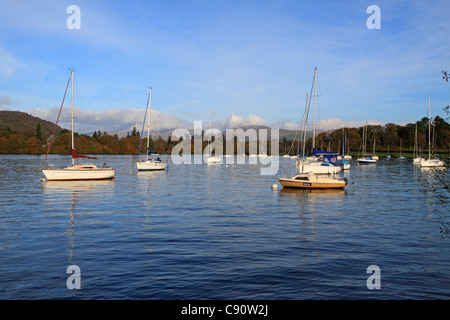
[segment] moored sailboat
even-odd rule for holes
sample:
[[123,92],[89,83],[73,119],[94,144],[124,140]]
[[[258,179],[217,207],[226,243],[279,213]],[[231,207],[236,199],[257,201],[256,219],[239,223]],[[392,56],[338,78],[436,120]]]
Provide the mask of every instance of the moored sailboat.
[[324,175],[309,171],[308,172],[309,168],[305,166],[306,159],[305,158],[306,132],[306,127],[308,116],[308,94],[306,97],[305,118],[303,134],[303,144],[301,157],[300,162],[298,165],[299,169],[299,173],[294,175],[289,178],[284,177],[279,179],[280,184],[285,188],[312,189],[340,189],[344,188],[348,181],[341,179],[337,178],[332,175]]
[[428,129],[428,136],[429,152],[428,159],[421,159],[420,164],[421,167],[445,167],[445,162],[439,157],[438,156],[432,157],[431,152],[431,124],[430,103],[430,95],[429,97],[428,116],[429,116]]
[[[148,171],[165,170],[168,166],[168,164],[160,159],[158,153],[150,151],[150,121],[151,115],[150,117],[151,105],[151,98],[152,88],[150,87],[147,106],[146,107],[140,142],[137,157],[138,158],[136,163],[138,171]],[[148,111],[147,133],[147,143],[146,156],[146,160],[142,161],[139,160],[140,148],[142,140],[146,116]]]
[[374,159],[370,156],[366,156],[365,154],[366,146],[367,126],[365,126],[363,127],[363,131],[362,152],[362,157],[357,159],[358,163],[361,164],[376,164],[376,161],[378,161]]
[[[48,181],[60,181],[83,180],[97,180],[114,179],[115,174],[114,169],[104,166],[99,168],[94,163],[75,164],[75,159],[77,158],[98,159],[95,157],[91,157],[78,154],[75,149],[74,140],[74,110],[73,106],[74,90],[74,83],[73,79],[74,71],[72,68],[69,80],[67,84],[66,91],[70,81],[71,83],[71,95],[72,93],[71,102],[71,143],[72,165],[61,169],[51,169],[48,167],[42,170],[42,172]],[[44,167],[51,145],[51,141],[43,164]],[[55,124],[55,130],[59,119],[59,116]],[[60,110],[60,114],[64,102],[64,98]],[[55,131],[54,131],[52,137],[52,139]]]

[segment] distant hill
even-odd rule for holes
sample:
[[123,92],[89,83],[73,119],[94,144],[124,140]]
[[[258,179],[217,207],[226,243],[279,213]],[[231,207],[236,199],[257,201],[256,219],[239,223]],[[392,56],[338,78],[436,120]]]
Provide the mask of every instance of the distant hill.
[[[40,123],[41,127],[42,137],[48,138],[52,134],[55,127],[55,124],[49,121],[44,120],[40,118],[32,116],[26,113],[18,111],[0,111],[0,131],[5,130],[11,133],[22,134],[28,132],[33,136],[36,132],[37,125]],[[57,125],[56,134],[57,134],[63,129]]]

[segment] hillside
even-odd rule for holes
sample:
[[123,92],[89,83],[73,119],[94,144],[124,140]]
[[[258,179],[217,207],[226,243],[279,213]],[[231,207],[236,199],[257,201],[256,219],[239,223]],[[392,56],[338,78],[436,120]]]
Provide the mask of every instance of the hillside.
[[[54,123],[35,117],[23,112],[17,111],[0,111],[0,132],[4,130],[11,134],[21,134],[28,133],[29,137],[35,135],[38,124],[42,125],[41,126],[42,137],[46,138],[50,137],[54,129],[55,125]],[[58,126],[56,130],[57,135],[63,129]]]

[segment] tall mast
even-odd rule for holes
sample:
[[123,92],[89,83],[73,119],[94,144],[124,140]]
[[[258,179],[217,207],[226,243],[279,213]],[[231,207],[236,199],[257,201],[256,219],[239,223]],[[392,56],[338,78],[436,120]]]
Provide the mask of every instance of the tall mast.
[[[71,73],[71,114],[71,138],[72,150],[74,150],[74,118],[73,107],[74,89],[74,83],[73,78],[74,74],[74,70],[72,68]],[[74,165],[76,163],[72,155],[72,165]]]
[[148,112],[147,130],[147,161],[148,159],[149,147],[150,129],[150,117],[151,113],[150,109],[151,105],[151,90],[152,88],[150,87],[149,91],[149,95]]
[[428,112],[429,122],[428,126],[429,136],[429,160],[431,157],[431,137],[430,139],[431,135],[431,123],[430,106],[430,94],[429,96],[429,101]]
[[315,137],[316,139],[315,132],[315,126],[316,118],[315,120],[316,108],[316,87],[317,71],[317,67],[315,67],[314,72],[314,111],[313,134],[313,151],[314,153],[315,145]]

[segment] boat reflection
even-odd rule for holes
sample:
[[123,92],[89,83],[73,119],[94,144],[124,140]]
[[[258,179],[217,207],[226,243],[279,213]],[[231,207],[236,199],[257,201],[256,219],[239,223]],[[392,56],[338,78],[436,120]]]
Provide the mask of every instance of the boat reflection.
[[284,188],[280,190],[280,195],[284,196],[287,195],[296,195],[294,196],[303,195],[307,195],[321,197],[330,197],[343,196],[347,193],[345,189],[302,189],[288,188]]
[[58,217],[67,215],[69,219],[69,226],[64,228],[68,243],[67,251],[68,255],[68,265],[74,264],[75,246],[75,234],[76,219],[82,215],[89,215],[95,212],[83,210],[83,204],[88,202],[95,203],[102,201],[104,197],[112,197],[114,188],[114,180],[74,180],[72,181],[48,181],[43,184],[43,188],[44,200],[49,212],[56,212],[48,218],[58,222]]

